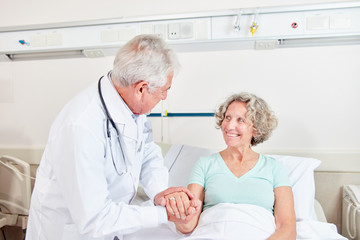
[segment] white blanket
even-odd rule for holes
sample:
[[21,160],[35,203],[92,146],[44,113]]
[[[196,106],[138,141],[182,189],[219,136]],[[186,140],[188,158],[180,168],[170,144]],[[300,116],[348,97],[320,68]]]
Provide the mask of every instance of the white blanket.
[[[186,235],[177,233],[173,224],[163,225],[157,228],[145,229],[131,235],[125,236],[124,240],[141,240],[145,239],[150,240],[216,240],[237,240],[241,239],[248,240],[264,240],[272,234],[275,230],[275,224],[273,215],[265,209],[254,205],[242,204],[226,204],[228,203],[215,206],[204,211],[201,215],[198,225],[192,234]],[[301,240],[305,239],[343,240],[347,239],[337,233],[335,225],[316,221],[302,221],[297,223],[297,239]]]

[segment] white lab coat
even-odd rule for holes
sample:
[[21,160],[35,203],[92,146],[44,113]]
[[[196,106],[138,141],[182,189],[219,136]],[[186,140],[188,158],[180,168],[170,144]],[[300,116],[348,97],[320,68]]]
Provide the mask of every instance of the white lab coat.
[[168,172],[164,166],[160,148],[153,143],[151,126],[144,115],[138,117],[136,121],[106,75],[101,82],[103,96],[108,109],[122,136],[125,144],[126,166],[119,156],[117,139],[113,138],[113,153],[119,173],[127,168],[127,173],[119,176],[115,170],[111,156],[109,142],[106,136],[106,117],[99,98],[97,83],[80,93],[64,107],[52,126],[47,144],[37,172],[37,177],[32,197],[26,240],[56,240],[105,239],[113,240],[115,235],[121,240],[123,235],[148,227],[153,227],[159,224],[159,211],[166,211],[163,207],[150,206],[144,207],[129,205],[136,193],[139,181],[150,198],[153,199],[156,194],[167,188],[168,178]]

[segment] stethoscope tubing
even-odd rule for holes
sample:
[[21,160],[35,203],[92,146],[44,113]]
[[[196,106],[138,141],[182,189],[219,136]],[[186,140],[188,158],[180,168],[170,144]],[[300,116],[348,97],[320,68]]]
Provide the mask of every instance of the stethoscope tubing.
[[[99,97],[105,113],[106,117],[106,125],[107,137],[109,138],[110,150],[113,165],[118,175],[120,176],[126,173],[127,171],[126,161],[125,157],[124,150],[121,143],[121,137],[119,132],[114,121],[113,120],[108,110],[103,97],[101,87],[101,80],[102,80],[104,76],[101,76],[98,82],[98,89]],[[121,152],[124,162],[126,169],[124,172],[123,170],[120,174],[116,166],[113,153],[112,150],[111,135],[109,126],[109,122],[115,130],[116,132],[117,138]]]

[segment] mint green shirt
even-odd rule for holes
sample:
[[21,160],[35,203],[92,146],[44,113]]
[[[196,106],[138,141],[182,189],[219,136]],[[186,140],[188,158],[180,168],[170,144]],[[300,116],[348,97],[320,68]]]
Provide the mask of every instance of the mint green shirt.
[[200,158],[196,163],[190,176],[189,184],[195,183],[204,187],[205,192],[203,210],[205,210],[217,204],[222,203],[249,204],[257,205],[265,208],[271,212],[273,212],[274,200],[274,188],[282,186],[290,186],[288,176],[286,171],[282,164],[273,158],[268,156],[260,155],[257,163],[252,169],[240,177],[238,178],[233,174],[227,166],[219,153],[216,153],[209,156]]

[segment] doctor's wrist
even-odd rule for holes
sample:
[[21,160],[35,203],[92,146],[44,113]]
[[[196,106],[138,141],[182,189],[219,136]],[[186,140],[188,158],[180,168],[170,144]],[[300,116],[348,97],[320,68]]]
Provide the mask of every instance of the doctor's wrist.
[[161,206],[156,206],[158,213],[158,223],[161,224],[166,223],[168,222],[168,218],[166,210],[166,208]]

